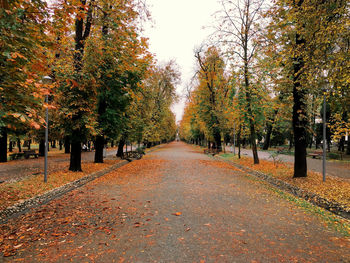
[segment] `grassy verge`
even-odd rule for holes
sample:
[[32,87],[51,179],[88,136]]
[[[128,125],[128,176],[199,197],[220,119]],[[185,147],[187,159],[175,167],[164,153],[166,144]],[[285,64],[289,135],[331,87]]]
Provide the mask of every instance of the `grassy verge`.
[[79,172],[63,171],[55,172],[48,174],[48,182],[46,183],[43,182],[43,174],[40,174],[33,176],[28,177],[20,181],[14,182],[6,182],[0,185],[0,211],[22,200],[28,199],[41,194],[45,193],[45,192],[61,186],[81,178],[95,172],[100,171],[116,163],[120,162],[120,160],[105,160],[105,162],[97,164],[92,162],[83,163],[82,166],[83,172]]

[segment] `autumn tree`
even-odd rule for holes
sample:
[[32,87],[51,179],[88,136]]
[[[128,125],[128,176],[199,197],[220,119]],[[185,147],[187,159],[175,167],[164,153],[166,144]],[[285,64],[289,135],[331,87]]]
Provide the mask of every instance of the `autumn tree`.
[[40,117],[40,113],[43,102],[43,96],[44,92],[39,83],[41,76],[47,72],[47,68],[45,65],[45,46],[49,43],[44,33],[47,23],[47,4],[43,1],[26,1],[16,0],[12,1],[2,0],[0,7],[0,28],[1,32],[0,37],[0,65],[1,69],[0,78],[0,162],[7,162],[7,136],[9,131],[14,130],[24,123],[33,128],[39,128],[43,121]]
[[268,34],[277,44],[275,49],[278,54],[278,60],[285,73],[284,77],[287,83],[286,87],[290,87],[293,100],[293,113],[292,118],[295,150],[294,177],[307,177],[307,171],[306,153],[309,119],[309,113],[307,107],[311,95],[314,94],[318,96],[323,95],[323,89],[326,81],[331,85],[327,86],[330,88],[341,79],[333,76],[347,72],[342,68],[335,69],[332,65],[337,64],[342,58],[338,56],[337,47],[342,39],[343,32],[347,31],[345,21],[348,20],[348,5],[347,1],[336,1],[291,0],[287,1],[275,1],[268,14],[272,21],[268,29]]
[[198,69],[197,73],[198,79],[198,85],[196,93],[198,102],[196,106],[200,107],[199,113],[215,143],[215,148],[220,150],[222,149],[221,140],[222,138],[220,126],[220,111],[219,97],[227,95],[227,91],[225,91],[227,81],[224,76],[225,64],[217,49],[214,47],[209,47],[204,53],[200,50],[195,52],[195,57],[197,61]]
[[227,0],[221,0],[222,8],[222,11],[218,13],[219,20],[219,24],[217,27],[217,34],[220,43],[222,43],[229,56],[233,58],[233,63],[239,62],[237,66],[242,76],[242,87],[245,97],[247,111],[246,116],[248,118],[250,134],[250,141],[252,148],[253,156],[255,165],[259,163],[256,141],[256,125],[253,110],[253,101],[254,86],[252,82],[254,81],[253,72],[253,68],[255,61],[255,56],[258,43],[254,40],[259,30],[257,23],[261,20],[260,13],[263,0],[247,0],[234,2]]

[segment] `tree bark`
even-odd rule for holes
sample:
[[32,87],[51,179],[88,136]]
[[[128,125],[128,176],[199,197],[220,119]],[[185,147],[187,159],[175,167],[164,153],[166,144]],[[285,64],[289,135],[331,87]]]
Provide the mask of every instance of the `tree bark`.
[[71,139],[71,146],[70,163],[69,170],[72,171],[82,171],[81,164],[81,138],[80,140],[81,135],[79,131],[80,130],[73,130],[73,131]]
[[237,136],[238,153],[238,157],[240,160],[241,156],[241,125],[239,125],[239,130]]
[[39,156],[45,156],[45,140],[43,139],[41,139],[39,143]]
[[70,138],[69,136],[65,136],[64,139],[64,143],[65,153],[68,154],[70,153],[70,149],[71,145],[70,142]]
[[[305,103],[306,99],[306,93],[300,83],[301,73],[304,66],[304,60],[303,55],[299,54],[293,58],[293,113],[292,120],[294,136],[295,153],[294,154],[294,178],[299,177],[307,177],[307,150],[306,152],[307,142],[306,140],[307,136],[307,112]],[[304,38],[297,33],[295,41],[296,41],[296,49],[302,49],[306,42]],[[298,2],[298,7],[300,7],[303,1],[302,0]]]
[[13,152],[13,144],[10,140],[9,143],[9,152]]
[[[75,21],[75,41],[74,64],[74,68],[76,75],[76,82],[79,83],[81,82],[81,72],[83,64],[83,57],[85,44],[85,40],[89,37],[91,31],[92,21],[92,4],[95,0],[91,0],[87,11],[86,12],[87,15],[84,29],[84,20],[82,16],[78,16]],[[71,143],[70,165],[69,168],[70,171],[82,171],[81,164],[81,144],[82,140],[81,127],[72,130]],[[81,112],[77,112],[72,118],[73,121],[79,122],[81,118]],[[86,0],[80,0],[81,4],[85,6],[86,4]],[[79,9],[81,12],[85,12],[84,7],[80,7]],[[80,93],[79,88],[81,87],[76,87],[76,92]]]
[[22,152],[21,146],[21,142],[20,139],[17,139],[17,143],[18,151],[21,152]]
[[0,129],[0,162],[7,162],[7,136],[8,138],[7,132],[7,128],[3,127],[1,128]]
[[123,155],[125,143],[125,139],[126,138],[122,137],[119,142],[118,144],[118,148],[116,156],[121,158]]
[[95,140],[95,151],[94,162],[97,163],[103,163],[103,152],[105,141],[104,136],[98,135]]

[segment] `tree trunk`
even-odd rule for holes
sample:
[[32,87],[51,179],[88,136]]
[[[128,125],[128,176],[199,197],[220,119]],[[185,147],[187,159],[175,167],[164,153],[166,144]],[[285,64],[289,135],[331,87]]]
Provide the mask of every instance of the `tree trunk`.
[[268,150],[268,149],[270,146],[271,136],[273,128],[273,127],[277,113],[278,113],[278,110],[276,110],[275,109],[274,114],[271,120],[270,121],[272,122],[268,122],[267,125],[267,131],[265,141],[263,146],[263,150]]
[[13,152],[13,144],[10,140],[9,143],[9,152]]
[[344,152],[345,150],[345,136],[342,136],[339,142],[338,151]]
[[18,151],[21,152],[22,152],[21,146],[21,142],[20,139],[17,139],[17,143]]
[[65,153],[68,154],[70,153],[71,144],[70,142],[70,138],[69,136],[65,136],[64,139],[64,143]]
[[240,160],[241,156],[241,126],[240,124],[239,129],[237,136],[238,154],[238,157]]
[[104,137],[100,135],[98,135],[97,137],[96,135],[95,146],[95,153],[94,162],[97,163],[103,163],[103,152],[105,141]]
[[[306,160],[307,153],[306,149],[307,145],[307,111],[305,103],[306,99],[306,93],[301,85],[300,80],[302,72],[304,65],[304,58],[299,54],[293,58],[293,113],[292,120],[294,136],[295,153],[294,154],[294,178],[299,177],[307,177],[307,158]],[[304,38],[297,33],[296,36],[296,47],[302,49],[306,42]],[[299,8],[303,1],[299,1]]]
[[41,139],[39,143],[39,156],[45,156],[45,140],[43,139]]
[[349,155],[350,155],[350,136],[348,136],[347,147],[346,154]]
[[63,143],[61,139],[59,141],[59,150],[62,150],[63,148]]
[[7,136],[8,138],[7,132],[7,128],[3,127],[1,128],[0,129],[0,162],[7,162]]
[[115,147],[114,146],[114,140],[111,140],[111,148]]
[[73,130],[71,140],[71,146],[70,163],[69,170],[72,171],[82,171],[81,164],[81,135],[79,130]]
[[56,148],[56,140],[52,140],[54,141],[51,141],[51,148]]
[[31,149],[31,144],[32,142],[30,138],[27,142],[28,151],[29,150]]
[[267,131],[265,141],[263,146],[263,150],[268,150],[268,149],[270,145],[272,130],[272,126],[273,125],[269,124],[267,126]]
[[118,148],[116,156],[121,158],[123,155],[125,143],[125,139],[126,138],[122,137],[119,142],[118,144]]

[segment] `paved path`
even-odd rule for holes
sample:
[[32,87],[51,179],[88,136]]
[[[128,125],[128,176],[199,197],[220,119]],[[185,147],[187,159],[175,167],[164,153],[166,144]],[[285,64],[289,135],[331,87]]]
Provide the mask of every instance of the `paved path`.
[[0,226],[0,249],[7,257],[2,259],[7,262],[24,259],[28,262],[128,262],[349,262],[350,254],[349,242],[339,234],[325,227],[323,222],[316,216],[300,209],[294,204],[282,199],[273,191],[226,163],[216,161],[181,142],[174,142],[155,151],[141,160],[133,162],[19,218],[10,220],[6,225]]
[[[326,164],[326,174],[329,175],[343,178],[350,179],[350,163],[341,162],[335,161],[327,161]],[[319,159],[307,158],[307,161],[308,169],[318,172],[322,173],[322,159]],[[284,162],[294,164],[294,156],[281,154],[277,157]],[[259,158],[267,160],[272,160],[270,157],[270,153],[265,151],[258,151],[258,154]],[[251,149],[241,149],[242,156],[243,155],[253,157]],[[231,147],[226,146],[226,150],[231,152]],[[236,148],[236,153],[238,152],[238,148]]]

